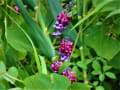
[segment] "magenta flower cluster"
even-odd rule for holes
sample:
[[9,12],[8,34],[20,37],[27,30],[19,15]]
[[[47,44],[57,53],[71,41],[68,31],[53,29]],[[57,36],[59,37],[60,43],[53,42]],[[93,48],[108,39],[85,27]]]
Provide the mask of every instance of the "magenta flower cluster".
[[[59,50],[60,52],[60,57],[61,61],[60,62],[57,60],[55,60],[53,64],[51,66],[52,70],[56,73],[58,73],[60,67],[63,63],[65,61],[69,61],[69,58],[72,52],[73,44],[74,43],[70,41],[66,38],[64,38],[61,42]],[[76,79],[75,74],[75,72],[72,72],[70,68],[65,69],[62,73],[62,75],[63,75],[70,79],[72,84]]]
[[73,44],[74,43],[70,41],[65,38],[65,39],[62,40],[60,45],[60,49],[59,47],[61,61],[68,61],[70,56],[72,52]]
[[[67,63],[69,60],[69,58],[72,52],[73,44],[74,43],[70,41],[66,38],[63,38],[65,39],[61,40],[59,51],[60,53],[60,57],[61,61],[60,62],[57,60],[55,60],[53,64],[51,66],[52,70],[56,73],[58,73],[60,67],[63,63],[64,62],[66,61]],[[66,6],[67,11],[63,11],[57,16],[55,26],[54,24],[54,29],[58,32],[53,32],[54,37],[57,38],[55,37],[60,37],[61,36],[61,32],[66,29],[68,25],[72,18],[67,12],[69,12],[71,7],[73,6],[73,2],[72,4]],[[62,72],[62,76],[63,75],[71,80],[71,83],[75,82],[76,79],[75,72],[73,72],[72,73],[71,68],[67,68]]]
[[61,33],[61,31],[65,30],[67,27],[72,18],[69,14],[66,13],[66,11],[63,11],[57,16],[55,25],[54,26],[55,30],[59,31],[57,32],[60,32],[55,34],[55,31],[53,35],[56,37],[60,37],[60,34],[58,33]]
[[65,68],[67,69],[63,71],[62,74],[63,75],[70,79],[72,84],[74,82],[75,82],[76,79],[75,72],[73,72],[72,73],[71,68]]
[[[15,3],[14,6],[13,6],[16,12],[20,13],[20,11],[17,5]],[[27,8],[27,5],[24,5],[25,8]]]
[[53,64],[51,65],[52,71],[53,69],[55,73],[58,73],[59,68],[62,64],[64,62],[60,62],[57,60],[55,60]]

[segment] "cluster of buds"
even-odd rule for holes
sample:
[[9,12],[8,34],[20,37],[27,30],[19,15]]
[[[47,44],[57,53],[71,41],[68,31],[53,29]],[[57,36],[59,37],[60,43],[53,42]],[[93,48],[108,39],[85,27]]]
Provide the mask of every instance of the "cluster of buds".
[[60,55],[61,61],[68,61],[70,56],[72,52],[73,44],[74,43],[68,40],[69,39],[64,38],[61,42],[59,50],[60,51]]
[[[55,30],[59,31],[57,32],[55,35],[53,34],[55,37],[60,37],[60,34],[59,33],[61,33],[61,31],[65,30],[67,27],[72,18],[69,14],[66,13],[66,11],[63,11],[57,16],[55,25],[54,25]],[[58,33],[58,32],[60,32]],[[54,33],[55,33],[55,32]],[[58,35],[57,35],[58,34]]]
[[[19,15],[20,11],[17,5],[15,3],[14,6],[13,6],[15,10]],[[25,8],[27,8],[27,5],[24,5]]]
[[53,64],[51,66],[52,70],[56,73],[58,73],[59,68],[62,64],[62,62],[60,62],[57,60],[55,60]]
[[72,84],[74,82],[75,82],[76,79],[75,72],[73,72],[72,73],[71,68],[67,68],[62,72],[62,76],[63,75],[70,79]]

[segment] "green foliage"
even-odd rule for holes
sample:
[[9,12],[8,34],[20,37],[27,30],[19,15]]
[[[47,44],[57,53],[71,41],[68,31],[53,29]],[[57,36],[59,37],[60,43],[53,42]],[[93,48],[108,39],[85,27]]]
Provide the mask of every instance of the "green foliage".
[[[120,0],[0,0],[0,90],[27,90],[32,89],[61,90],[118,90],[120,87],[119,82],[120,84],[120,47],[120,5]],[[67,12],[67,14],[71,15],[72,19],[68,26],[65,30],[61,32],[62,36],[58,38],[54,38],[52,34],[53,32],[57,32],[53,26],[57,19],[58,14],[63,10]],[[57,61],[61,62],[61,53],[59,49],[61,40],[66,37],[68,37],[68,40],[72,41],[74,45],[68,62],[64,61],[62,65],[58,65],[58,63],[52,61],[59,60]],[[56,71],[58,69],[58,73],[54,73],[51,65],[55,66]],[[19,12],[13,7],[15,4],[19,7]],[[68,4],[72,6],[70,10],[67,10],[66,7]],[[62,73],[66,69],[66,76],[62,75]],[[73,81],[76,76],[75,82],[71,83],[71,79]],[[69,50],[69,47],[62,47]],[[24,8],[24,5],[27,5],[27,8]],[[71,71],[67,68],[71,68]],[[71,73],[71,75],[68,74]]]

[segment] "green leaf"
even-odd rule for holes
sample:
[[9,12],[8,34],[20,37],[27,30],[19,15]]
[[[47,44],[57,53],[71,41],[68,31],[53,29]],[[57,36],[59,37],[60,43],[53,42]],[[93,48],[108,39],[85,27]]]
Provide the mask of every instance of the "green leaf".
[[93,71],[92,72],[93,75],[98,75],[102,73],[96,70],[95,70]]
[[44,89],[49,90],[47,89],[55,90],[59,88],[59,89],[63,90],[67,90],[71,83],[69,79],[64,76],[56,74],[51,74],[51,76],[45,75],[40,74],[42,75],[37,75],[31,76],[25,79],[24,84],[25,82],[26,89]]
[[70,90],[92,90],[90,88],[92,87],[87,84],[81,83],[74,83],[70,86]]
[[6,72],[6,68],[4,63],[1,61],[0,62],[0,75],[5,72]]
[[110,78],[112,79],[116,79],[116,77],[114,73],[110,72],[106,72],[105,75]]
[[104,74],[100,74],[99,76],[99,80],[102,82],[103,82],[105,78]]
[[101,66],[99,62],[100,61],[94,60],[96,61],[93,61],[92,65],[93,69],[99,72],[101,72]]
[[98,81],[94,81],[93,84],[95,86],[97,86],[99,82]]
[[[16,78],[18,76],[18,72],[16,68],[14,67],[12,67],[8,69],[8,73],[7,74],[11,76]],[[15,80],[8,77],[9,76],[4,76],[4,79],[8,81],[9,82],[14,85],[15,84]]]
[[103,25],[97,25],[91,28],[89,28],[85,34],[85,42],[88,46],[92,48],[96,51],[97,55],[105,58],[109,60],[113,58],[120,50],[120,44],[119,40],[113,38],[108,36],[109,32],[108,29],[109,31],[109,24],[108,26],[106,25],[107,26]]
[[32,48],[30,44],[23,33],[19,30],[8,30],[7,33],[7,40],[10,45],[16,50],[20,52],[25,52],[26,54],[26,51],[32,52]]
[[95,90],[104,90],[104,87],[102,86],[97,86]]
[[26,9],[25,9],[23,4],[21,0],[15,0],[16,3],[19,8],[22,15],[25,21],[29,28],[28,33],[32,39],[36,46],[37,47],[39,48],[41,53],[42,53],[49,58],[51,58],[55,56],[55,52],[51,42],[50,43],[50,39],[43,33],[38,25],[33,21],[31,17],[28,13]]
[[105,72],[111,69],[113,67],[111,66],[106,65],[104,66],[103,67],[103,71]]

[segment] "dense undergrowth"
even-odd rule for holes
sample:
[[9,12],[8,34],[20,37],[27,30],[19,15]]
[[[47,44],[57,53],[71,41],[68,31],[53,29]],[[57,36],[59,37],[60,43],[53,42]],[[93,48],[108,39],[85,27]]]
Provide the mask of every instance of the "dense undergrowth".
[[58,90],[56,89],[65,90],[119,90],[120,86],[120,24],[120,0],[0,0],[0,89],[3,90],[37,90]]

